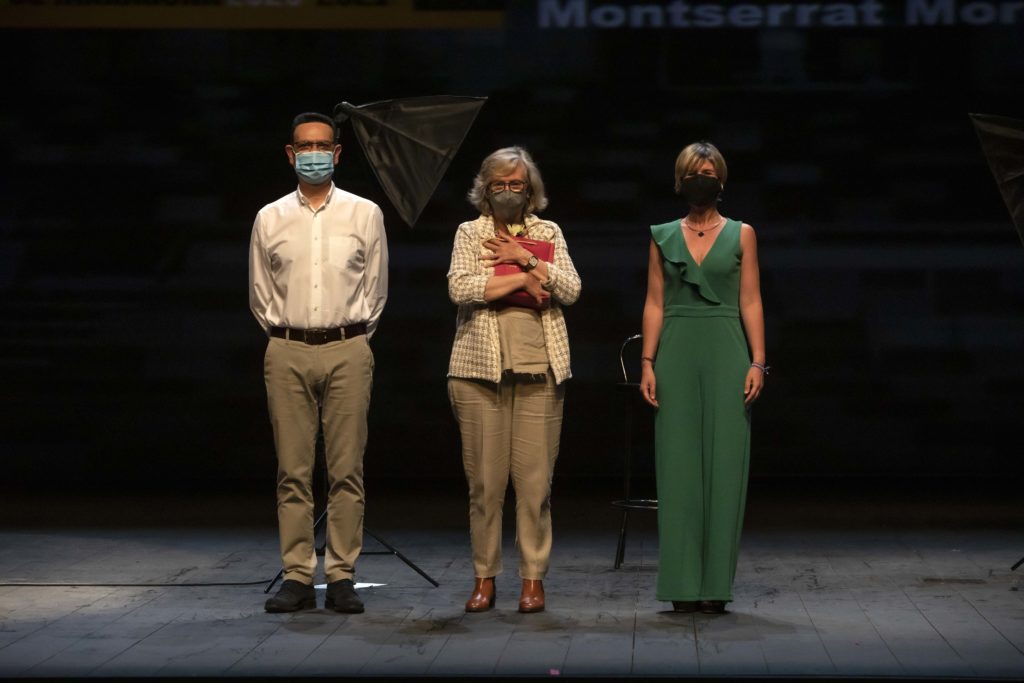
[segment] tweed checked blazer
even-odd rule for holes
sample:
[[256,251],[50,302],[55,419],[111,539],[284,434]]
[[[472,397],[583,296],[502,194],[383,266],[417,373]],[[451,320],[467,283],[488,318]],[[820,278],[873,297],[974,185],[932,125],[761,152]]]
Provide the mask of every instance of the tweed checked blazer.
[[[449,297],[458,307],[456,331],[447,377],[480,379],[498,383],[501,378],[501,355],[497,314],[484,299],[485,284],[493,276],[494,268],[484,265],[479,257],[491,253],[482,243],[496,234],[492,217],[482,215],[475,220],[461,224],[456,233],[448,278]],[[526,234],[530,238],[554,242],[554,262],[547,264],[549,282],[545,284],[551,295],[551,306],[540,312],[549,362],[557,384],[571,378],[569,342],[561,305],[570,305],[578,299],[582,283],[569,255],[565,240],[558,225],[531,214],[525,218]]]

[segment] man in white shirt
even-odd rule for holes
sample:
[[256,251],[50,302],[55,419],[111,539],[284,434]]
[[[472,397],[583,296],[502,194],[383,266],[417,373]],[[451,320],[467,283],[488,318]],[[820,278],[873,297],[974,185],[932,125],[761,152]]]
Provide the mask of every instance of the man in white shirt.
[[341,152],[335,122],[323,114],[305,113],[293,119],[291,141],[284,150],[299,179],[297,190],[262,208],[255,219],[250,244],[249,294],[251,311],[269,337],[263,368],[278,461],[277,504],[284,580],[280,591],[265,604],[267,612],[289,612],[317,607],[313,582],[317,565],[313,527],[313,477],[315,442],[319,426],[323,431],[328,479],[327,526],[324,571],[328,582],[325,608],[351,614],[365,611],[354,589],[353,572],[361,548],[364,501],[363,463],[374,360],[368,342],[376,328],[387,297],[387,245],[381,210],[375,203],[337,188],[330,179]]

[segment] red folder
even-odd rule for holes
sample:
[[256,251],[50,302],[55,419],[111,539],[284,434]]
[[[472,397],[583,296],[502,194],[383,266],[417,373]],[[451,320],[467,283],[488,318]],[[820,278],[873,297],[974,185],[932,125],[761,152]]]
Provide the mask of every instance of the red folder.
[[[519,306],[538,310],[546,308],[550,305],[550,296],[545,296],[542,304],[538,305],[536,299],[525,290],[520,289],[505,296],[495,302],[501,307],[508,306]],[[554,242],[518,237],[513,237],[517,242],[539,259],[551,263],[554,257]],[[504,263],[494,266],[494,276],[513,274],[525,271],[516,263]]]

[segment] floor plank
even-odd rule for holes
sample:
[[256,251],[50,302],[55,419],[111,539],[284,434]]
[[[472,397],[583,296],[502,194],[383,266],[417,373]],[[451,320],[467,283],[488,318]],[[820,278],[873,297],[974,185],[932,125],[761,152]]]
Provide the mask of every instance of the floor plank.
[[[485,614],[465,614],[463,606],[474,581],[463,501],[440,501],[438,517],[409,515],[380,520],[381,535],[442,584],[435,588],[394,555],[363,555],[357,568],[357,580],[384,585],[359,589],[368,612],[343,616],[320,608],[297,614],[265,614],[263,589],[280,566],[275,529],[243,526],[190,528],[165,527],[0,529],[0,582],[123,583],[252,582],[256,585],[173,587],[88,586],[0,587],[0,676],[239,676],[732,676],[1021,678],[1024,674],[1024,593],[1021,575],[1008,569],[1024,545],[1024,534],[1010,524],[974,529],[921,526],[890,527],[752,524],[743,534],[733,599],[725,615],[678,614],[656,597],[657,536],[653,515],[638,515],[631,523],[624,568],[612,570],[618,518],[604,500],[559,506],[551,570],[545,582],[548,609],[528,616],[515,611],[519,591],[512,519],[506,520],[505,571],[498,579],[498,606]],[[367,538],[367,550],[382,547]]]

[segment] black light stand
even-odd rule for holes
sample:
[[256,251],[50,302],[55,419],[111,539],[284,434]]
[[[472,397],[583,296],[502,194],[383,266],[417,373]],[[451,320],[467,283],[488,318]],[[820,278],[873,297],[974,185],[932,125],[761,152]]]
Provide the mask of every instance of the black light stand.
[[[439,587],[439,583],[430,576],[392,545],[370,530],[364,524],[363,533],[370,536],[387,550],[363,551],[360,555],[394,555],[435,587]],[[326,460],[322,429],[317,434],[315,449],[316,449],[316,460],[324,462],[323,468],[326,473]],[[325,503],[325,508],[315,521],[313,531],[315,539],[320,532],[325,530],[328,510]],[[269,593],[284,574],[283,567],[269,583],[263,593]],[[319,557],[324,556],[326,545],[326,532],[323,542],[317,545],[315,554]],[[325,477],[325,490],[330,489]]]

